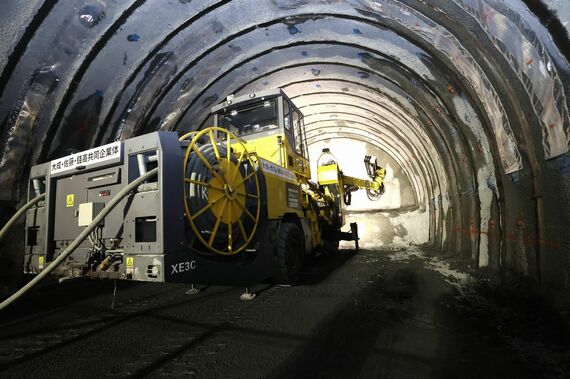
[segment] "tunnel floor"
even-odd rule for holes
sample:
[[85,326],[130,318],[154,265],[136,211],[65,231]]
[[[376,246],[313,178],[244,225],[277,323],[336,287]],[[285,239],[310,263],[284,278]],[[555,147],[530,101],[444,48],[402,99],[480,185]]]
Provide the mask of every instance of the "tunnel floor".
[[189,286],[173,284],[159,285],[118,282],[112,309],[114,283],[79,280],[58,285],[45,285],[0,316],[0,377],[149,377],[172,376],[206,378],[324,377],[399,378],[455,377],[568,377],[570,366],[570,339],[561,317],[523,288],[498,289],[493,278],[469,275],[470,268],[444,262],[426,250],[410,248],[360,251],[343,250],[334,258],[317,258],[307,262],[300,286],[284,287],[261,284],[252,289],[259,294],[253,301],[240,301],[241,288],[208,286],[196,295],[187,294]]

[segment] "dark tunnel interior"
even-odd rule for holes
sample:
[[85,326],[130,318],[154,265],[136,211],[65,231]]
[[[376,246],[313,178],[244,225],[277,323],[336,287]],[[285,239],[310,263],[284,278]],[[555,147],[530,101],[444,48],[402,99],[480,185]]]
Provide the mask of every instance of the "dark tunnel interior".
[[[550,10],[543,3],[489,0],[344,0],[270,0],[266,1],[228,0],[70,0],[50,1],[3,2],[0,17],[0,199],[4,218],[27,199],[27,174],[32,165],[96,146],[158,130],[185,132],[208,126],[210,109],[231,94],[240,95],[272,88],[282,88],[304,114],[312,163],[324,147],[330,147],[346,171],[363,176],[362,155],[373,153],[387,167],[386,196],[372,206],[364,196],[355,198],[349,216],[362,224],[363,246],[428,245],[447,255],[461,257],[479,267],[498,272],[506,279],[528,278],[556,305],[568,308],[570,296],[570,154],[570,97],[570,50],[564,22],[570,19],[570,9],[566,4]],[[15,236],[10,243],[19,246]]]

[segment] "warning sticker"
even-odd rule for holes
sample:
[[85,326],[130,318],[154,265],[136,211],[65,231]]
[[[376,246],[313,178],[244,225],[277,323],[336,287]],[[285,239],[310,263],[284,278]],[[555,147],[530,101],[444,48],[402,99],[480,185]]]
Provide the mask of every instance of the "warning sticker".
[[129,268],[133,268],[134,266],[134,258],[132,257],[127,257],[126,260],[126,267]]
[[38,267],[41,271],[44,267],[44,256],[42,255],[38,257]]
[[74,205],[74,194],[70,194],[66,195],[66,207],[73,207]]

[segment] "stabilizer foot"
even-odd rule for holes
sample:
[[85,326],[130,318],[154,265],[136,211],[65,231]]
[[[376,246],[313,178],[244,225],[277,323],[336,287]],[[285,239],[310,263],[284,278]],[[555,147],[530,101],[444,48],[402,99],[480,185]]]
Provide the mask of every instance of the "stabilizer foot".
[[243,292],[240,296],[240,300],[245,301],[253,300],[256,296],[256,294],[251,292],[250,293],[248,288],[246,288],[244,294]]
[[201,291],[201,289],[196,287],[192,284],[191,283],[191,287],[187,290],[184,292],[188,295],[196,295],[200,293]]
[[359,243],[358,226],[356,222],[354,222],[350,224],[352,239],[354,240],[355,244],[355,249],[357,253],[359,250]]

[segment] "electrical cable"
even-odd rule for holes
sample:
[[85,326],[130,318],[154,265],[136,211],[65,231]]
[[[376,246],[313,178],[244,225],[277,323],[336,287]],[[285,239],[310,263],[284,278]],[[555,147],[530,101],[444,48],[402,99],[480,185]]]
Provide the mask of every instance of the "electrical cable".
[[0,231],[0,241],[2,240],[7,232],[16,221],[29,209],[34,205],[40,201],[45,199],[45,193],[44,193],[31,200],[27,203],[15,213],[12,217],[4,226]]

